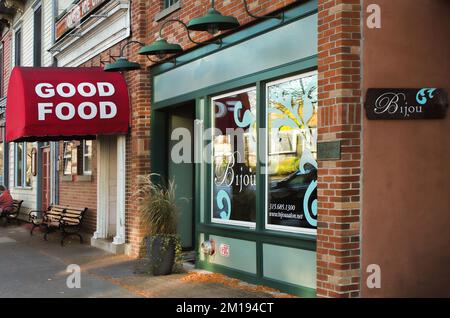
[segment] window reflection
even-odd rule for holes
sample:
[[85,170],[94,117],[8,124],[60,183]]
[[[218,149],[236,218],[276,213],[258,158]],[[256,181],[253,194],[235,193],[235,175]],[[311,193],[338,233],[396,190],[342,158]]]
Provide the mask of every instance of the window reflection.
[[216,130],[213,141],[213,211],[212,220],[218,222],[244,225],[249,222],[255,222],[256,218],[256,102],[256,89],[253,89],[235,93],[213,99],[214,110],[214,126]]
[[315,229],[317,224],[317,103],[317,75],[309,74],[272,83],[267,85],[267,95],[268,99],[267,112],[268,138],[268,174],[267,178],[268,184],[267,224],[282,230],[302,231],[301,229]]

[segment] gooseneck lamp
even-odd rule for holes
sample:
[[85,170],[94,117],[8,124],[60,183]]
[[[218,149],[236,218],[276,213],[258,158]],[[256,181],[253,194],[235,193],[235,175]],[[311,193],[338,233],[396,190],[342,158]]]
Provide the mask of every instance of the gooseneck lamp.
[[195,18],[190,21],[187,26],[188,29],[194,31],[205,31],[213,35],[220,31],[233,29],[239,27],[240,25],[239,21],[235,17],[231,16],[225,16],[215,9],[215,1],[211,0],[211,7],[208,11],[207,14],[201,17]]
[[141,67],[139,63],[129,61],[124,55],[124,49],[128,46],[132,44],[138,44],[142,46],[144,44],[138,41],[133,40],[128,42],[122,47],[120,51],[120,55],[114,63],[106,64],[104,68],[104,71],[109,72],[117,72],[128,71],[139,70]]
[[[178,54],[184,51],[180,44],[170,43],[163,37],[163,28],[169,23],[180,23],[186,29],[188,38],[191,42],[198,45],[215,44],[222,46],[222,39],[200,42],[194,41],[191,36],[190,31],[205,31],[213,35],[221,31],[233,29],[239,27],[240,23],[236,17],[222,15],[219,11],[215,9],[215,1],[211,0],[211,7],[205,15],[193,19],[187,24],[178,19],[171,19],[164,21],[160,28],[158,38],[153,43],[146,45],[138,41],[130,41],[121,48],[120,55],[114,63],[105,65],[104,70],[111,72],[137,70],[141,68],[140,64],[128,61],[124,56],[124,49],[131,44],[138,44],[142,47],[138,50],[138,54],[147,56],[150,61],[157,63],[148,56],[156,56],[162,60],[167,54]],[[247,0],[243,0],[246,13],[251,17],[255,19],[280,19],[282,24],[285,19],[284,11],[277,15],[258,16],[251,13],[249,7]],[[176,63],[175,58],[172,63]]]
[[145,55],[156,55],[159,59],[163,58],[167,54],[175,54],[180,53],[183,51],[182,47],[178,44],[169,43],[163,36],[163,30],[166,25],[170,23],[178,23],[182,25],[186,29],[188,38],[191,42],[198,45],[213,44],[221,45],[223,41],[219,40],[200,42],[198,42],[192,39],[190,32],[187,25],[182,21],[178,19],[169,19],[164,22],[160,27],[158,39],[154,42],[148,45],[142,47],[138,52],[138,54]]
[[275,15],[258,16],[251,13],[249,7],[248,2],[247,0],[243,0],[246,13],[251,17],[255,19],[277,19],[281,20],[281,23],[283,23],[285,18],[284,10],[282,13]]

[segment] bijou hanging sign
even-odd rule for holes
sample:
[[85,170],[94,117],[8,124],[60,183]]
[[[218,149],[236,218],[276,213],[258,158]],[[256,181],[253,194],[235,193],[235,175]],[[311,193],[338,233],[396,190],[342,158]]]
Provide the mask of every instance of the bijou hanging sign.
[[370,120],[402,120],[425,119],[440,119],[445,118],[448,107],[448,96],[446,90],[435,88],[405,89],[393,88],[371,88],[367,90],[365,106],[367,118]]

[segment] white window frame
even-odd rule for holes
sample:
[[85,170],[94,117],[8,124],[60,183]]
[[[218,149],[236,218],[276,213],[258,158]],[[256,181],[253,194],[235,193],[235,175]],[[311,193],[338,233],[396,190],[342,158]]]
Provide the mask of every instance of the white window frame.
[[[211,165],[211,190],[210,188],[211,194],[211,211],[210,213],[211,223],[229,225],[235,226],[244,227],[254,230],[256,229],[256,222],[241,221],[233,220],[225,220],[214,218],[214,179],[214,158],[212,158]],[[257,91],[257,86],[253,86],[248,88],[234,91],[216,96],[210,98],[210,105],[213,110],[211,113],[211,128],[214,129],[215,127],[215,112],[213,106],[215,100],[235,95],[252,91]],[[212,145],[212,151],[211,156],[214,156],[214,136],[211,141]],[[255,200],[255,204],[257,203]],[[258,98],[258,96],[255,97]]]
[[[182,0],[162,0],[163,2],[163,9],[167,9],[170,8],[175,5]],[[170,4],[166,5],[168,3],[166,2],[171,2]]]
[[[92,175],[92,150],[93,144],[92,140],[83,140],[82,143],[82,153],[83,161],[82,159],[83,171],[83,175]],[[89,158],[89,154],[85,152],[85,146],[87,141],[90,141],[91,143],[91,155],[90,153],[91,161],[91,170],[86,170],[86,166],[85,161],[88,156]]]
[[[72,154],[72,150],[71,148],[70,155],[66,155],[66,148],[69,143],[71,143],[71,141],[64,141],[63,144],[62,168],[63,176],[71,176],[72,174],[72,162],[73,158]],[[66,174],[65,169],[65,160],[66,158],[70,158],[70,174]]]
[[[15,188],[26,189],[31,189],[32,187],[32,180],[30,185],[26,185],[27,164],[27,142],[21,142],[17,143],[14,143],[14,186]],[[22,144],[22,176],[21,180],[22,184],[18,185],[17,171],[18,169],[18,161],[17,148],[18,144]]]
[[[317,234],[317,229],[301,228],[288,226],[268,224],[269,184],[269,174],[265,172],[265,196],[264,201],[265,225],[265,229],[298,234],[304,234],[316,236]],[[293,76],[280,79],[275,81],[269,82],[265,84],[266,100],[265,99],[266,107],[265,106],[266,111],[265,118],[267,124],[268,122],[268,116],[269,114],[267,110],[269,102],[269,87],[275,85],[298,79],[304,78],[312,76],[318,76],[318,71],[312,71]],[[265,162],[269,163],[269,150],[268,144],[269,140],[268,131],[266,131],[265,142]]]

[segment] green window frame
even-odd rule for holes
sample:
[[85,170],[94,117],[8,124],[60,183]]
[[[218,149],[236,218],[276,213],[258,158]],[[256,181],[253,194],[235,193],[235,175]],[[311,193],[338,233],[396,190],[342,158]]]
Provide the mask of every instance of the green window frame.
[[[284,116],[296,119],[298,127],[292,130],[301,133],[295,137],[298,144],[301,140],[302,145],[301,149],[302,155],[308,151],[310,155],[305,165],[310,165],[315,167],[315,180],[309,183],[307,189],[303,189],[298,192],[307,195],[306,201],[307,209],[311,210],[313,205],[315,211],[303,211],[303,214],[297,215],[309,219],[314,223],[318,221],[312,217],[317,216],[317,198],[314,199],[312,193],[316,191],[317,181],[317,78],[318,74],[316,70],[308,72],[303,72],[293,76],[286,77],[265,83],[266,109],[265,115],[266,125],[269,121],[269,116],[271,113],[267,108],[270,103],[269,88],[277,85],[281,85],[297,81],[301,84],[304,79],[315,78],[316,87],[311,87],[316,92],[314,97],[315,105],[311,104],[311,116],[305,120],[305,104],[302,108],[300,115],[300,109],[285,110],[290,114]],[[308,224],[308,227],[297,227],[286,225],[277,225],[269,222],[270,188],[269,172],[264,174],[265,182],[265,191],[266,195],[265,200],[265,228],[271,230],[286,232],[316,235],[317,230],[307,222],[302,222]],[[270,135],[272,132],[267,128],[265,148],[265,162],[270,170],[270,158],[271,153],[269,149]],[[314,127],[310,128],[306,122],[311,119],[315,119]],[[308,156],[295,158],[299,160],[299,173],[303,168],[300,167],[302,161]],[[300,201],[294,203],[301,205],[304,209],[304,202]],[[308,147],[304,144],[312,145],[312,147]],[[302,171],[307,175],[307,171]],[[282,156],[286,153],[281,152]],[[289,214],[290,210],[285,213]],[[298,208],[294,210],[298,212]]]
[[267,220],[268,216],[268,187],[267,174],[261,174],[262,169],[266,167],[268,148],[268,137],[262,129],[267,127],[267,88],[274,83],[282,82],[317,75],[317,70],[305,69],[293,73],[283,74],[257,82],[252,85],[247,85],[227,90],[230,93],[223,93],[219,92],[205,96],[203,99],[207,101],[207,110],[203,115],[204,125],[206,129],[214,129],[214,100],[221,97],[231,95],[256,88],[257,110],[256,118],[257,144],[257,170],[256,177],[257,181],[256,192],[256,222],[224,221],[219,221],[213,218],[214,205],[213,186],[214,166],[210,157],[206,164],[206,177],[201,179],[207,182],[204,190],[208,193],[207,197],[200,198],[200,201],[206,200],[205,208],[201,209],[204,215],[199,216],[205,225],[215,227],[235,228],[257,233],[262,232],[267,234],[272,233],[278,233],[281,235],[309,238],[315,238],[317,233],[315,229],[301,228],[293,228],[286,226],[279,226],[268,224]]
[[[252,221],[248,221],[227,219],[223,219],[216,217],[214,217],[215,205],[216,204],[215,200],[211,200],[211,222],[214,223],[228,225],[232,225],[254,229],[256,228],[256,222]],[[210,103],[211,105],[215,105],[215,101],[227,99],[233,96],[236,96],[240,94],[251,94],[256,91],[256,86],[252,86],[247,88],[235,90],[231,92],[224,94],[217,95],[211,98]],[[213,152],[212,155],[213,157],[211,163],[211,174],[214,179],[215,174],[214,169],[215,171],[215,153],[216,149],[214,140],[212,140],[212,148]],[[215,114],[214,110],[211,114],[211,128],[216,129],[215,122]],[[213,198],[215,189],[213,182],[211,182],[210,191]],[[235,105],[227,104],[229,105],[224,105],[224,108],[234,109]],[[229,206],[225,202],[224,207],[226,209],[228,208],[230,213],[233,212]],[[239,178],[234,178],[233,184],[237,181],[239,181]],[[256,197],[255,199],[255,210],[256,208]],[[234,141],[230,142],[234,145]],[[250,126],[249,130],[253,129]],[[226,128],[232,128],[231,126]],[[234,140],[234,135],[232,135],[232,136]],[[243,140],[244,144],[246,142]],[[222,204],[223,202],[219,203]]]

